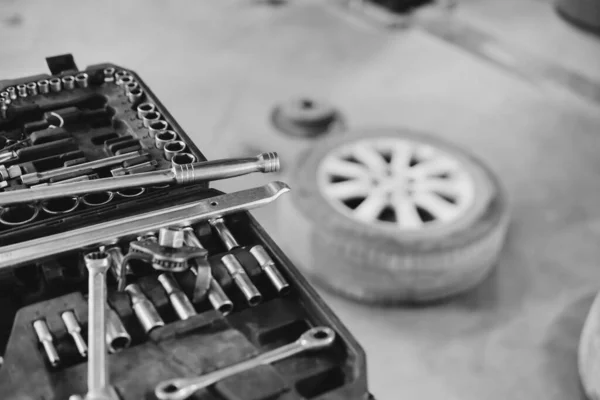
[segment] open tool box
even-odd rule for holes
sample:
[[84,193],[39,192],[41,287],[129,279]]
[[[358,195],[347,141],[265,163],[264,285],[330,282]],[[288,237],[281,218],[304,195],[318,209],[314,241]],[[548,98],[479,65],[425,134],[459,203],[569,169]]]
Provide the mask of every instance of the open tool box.
[[[156,399],[156,386],[165,380],[205,375],[292,343],[311,327],[327,327],[336,335],[331,345],[246,369],[191,394],[189,399],[368,399],[364,353],[356,341],[248,212],[223,213],[224,217],[194,221],[185,229],[175,228],[120,237],[118,241],[50,253],[35,245],[40,240],[66,235],[65,242],[78,239],[68,233],[131,216],[199,202],[209,209],[228,197],[204,184],[187,185],[159,185],[115,191],[99,192],[7,205],[0,210],[0,258],[10,257],[14,246],[31,242],[30,251],[40,256],[0,270],[0,349],[4,355],[0,373],[0,391],[3,399],[63,400],[88,390],[88,295],[88,271],[85,264],[106,256],[112,265],[107,274],[107,332],[109,382],[117,399]],[[69,54],[46,59],[52,74],[1,81],[0,152],[3,193],[30,188],[56,186],[116,176],[129,176],[206,159],[136,73],[111,64],[94,65],[80,72]],[[201,245],[205,256],[196,255],[187,269],[156,268],[156,258],[129,257],[134,243],[142,247],[165,246],[176,250]],[[205,293],[197,294],[203,264],[213,274]],[[232,269],[240,268],[256,292],[244,291]],[[116,161],[106,165],[90,163],[111,158]],[[72,168],[82,164],[91,168]]]

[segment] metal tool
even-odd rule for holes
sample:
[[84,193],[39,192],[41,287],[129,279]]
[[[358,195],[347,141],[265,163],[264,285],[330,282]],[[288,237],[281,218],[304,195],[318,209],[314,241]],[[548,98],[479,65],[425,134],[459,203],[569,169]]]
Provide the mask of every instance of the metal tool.
[[104,81],[106,82],[110,82],[114,81],[115,69],[116,68],[108,67],[110,68],[105,68],[103,71],[104,77]]
[[204,255],[204,251],[194,247],[184,246],[174,247],[161,245],[159,242],[149,240],[143,241],[134,241],[130,243],[130,251],[138,253],[151,263],[156,270],[172,272],[180,272],[189,269],[188,261]]
[[251,280],[246,272],[235,256],[231,254],[227,254],[220,259],[235,283],[242,293],[250,306],[256,306],[261,302],[262,296]]
[[138,83],[134,81],[133,81],[124,85],[125,94],[127,94],[131,92],[133,90],[139,87]]
[[49,199],[51,198],[105,191],[118,191],[128,188],[158,185],[171,183],[182,184],[187,184],[224,179],[256,172],[270,173],[279,170],[279,159],[276,153],[262,153],[256,157],[250,158],[227,159],[194,163],[190,165],[175,167],[168,169],[123,176],[106,178],[74,183],[30,189],[23,189],[0,193],[0,205]]
[[195,162],[196,160],[195,156],[193,154],[187,153],[177,153],[171,158],[171,162],[174,167],[181,167]]
[[120,86],[131,81],[132,79],[131,75],[127,71],[121,70],[115,73],[115,83]]
[[6,99],[4,101],[0,101],[0,117],[4,119],[6,119],[8,115],[8,107],[9,103],[6,103],[10,100]]
[[10,87],[6,88],[6,90],[9,94],[9,98],[12,100],[16,100],[18,96],[17,97],[17,92],[15,88],[16,87]]
[[37,82],[39,94],[45,94],[49,93],[50,89],[49,85],[49,81],[45,79],[44,79]]
[[130,335],[127,331],[118,315],[111,307],[107,307],[106,336],[106,340],[109,352],[112,353],[117,353],[130,346],[132,339]]
[[166,131],[158,133],[155,136],[155,144],[158,149],[162,149],[168,143],[177,140],[177,135],[174,131],[170,130],[166,130]]
[[89,85],[89,77],[87,73],[81,72],[83,73],[80,73],[75,76],[75,81],[78,87],[81,88],[87,88]]
[[194,307],[171,274],[167,273],[164,273],[158,276],[158,280],[161,284],[169,298],[171,304],[177,315],[180,320],[185,320],[197,315],[197,313]]
[[336,337],[335,333],[331,328],[325,327],[316,327],[310,329],[304,333],[294,342],[259,355],[255,357],[209,373],[198,377],[172,379],[161,382],[155,389],[155,394],[159,400],[182,400],[186,399],[199,390],[207,387],[229,377],[259,366],[273,363],[293,356],[303,352],[322,349],[332,345]]
[[110,259],[107,253],[101,252],[93,252],[85,255],[84,259],[88,273],[88,291],[89,295],[88,302],[88,341],[89,349],[88,372],[88,390],[86,398],[93,398],[107,395],[108,377],[108,371],[106,355],[106,312],[107,304],[106,281],[106,273],[110,266]]
[[88,350],[87,345],[81,334],[82,329],[72,311],[67,311],[63,313],[62,312],[61,317],[69,334],[70,334],[73,339],[77,349],[79,353],[83,358],[87,357]]
[[90,169],[96,169],[122,163],[123,162],[140,156],[140,152],[132,152],[130,153],[122,154],[84,163],[42,172],[37,172],[24,174],[20,177],[25,185],[33,185],[38,183],[47,181],[55,177],[78,172]]
[[158,327],[164,326],[164,322],[158,313],[158,312],[154,306],[141,290],[137,284],[131,284],[125,287],[125,291],[129,294],[133,309],[137,317],[145,332],[148,333]]
[[41,206],[42,210],[51,215],[56,215],[65,214],[69,213],[73,211],[79,206],[80,202],[80,198],[76,196],[70,196],[68,197],[52,199],[42,202]]
[[28,96],[34,96],[38,94],[38,88],[36,83],[35,82],[31,82],[26,85],[26,87]]
[[[228,194],[221,195],[198,201],[138,214],[53,235],[44,236],[40,238],[0,247],[0,270],[9,269],[40,258],[73,250],[92,245],[106,243],[113,243],[116,239],[134,236],[157,230],[164,227],[179,226],[189,226],[199,222],[237,212],[250,210],[270,203],[291,189],[284,183],[275,181],[266,185]],[[63,184],[56,187],[67,186]]]
[[[114,278],[119,282],[122,276],[131,276],[132,272],[128,265],[124,266],[126,268],[125,272],[121,271],[121,268],[123,268],[123,262],[124,256],[120,248],[117,244],[108,245],[104,250],[109,256],[111,259],[111,264],[110,271]],[[121,286],[124,287],[125,285]]]
[[208,253],[202,245],[195,233],[192,227],[187,227],[183,229],[184,237],[184,241],[186,245],[195,247],[206,251],[205,255],[194,260],[197,267],[190,268],[196,277],[192,301],[198,302],[202,300],[207,294],[213,308],[221,312],[225,315],[232,311],[233,304],[216,280],[212,276],[211,267],[207,257]]
[[53,338],[45,321],[43,320],[37,320],[32,324],[39,341],[42,345],[46,354],[48,360],[51,366],[55,367],[59,365],[60,359],[57,351],[55,347],[53,342]]
[[121,167],[112,169],[111,172],[112,176],[120,176],[128,174],[138,173],[151,171],[155,169],[158,164],[157,160],[151,160],[145,162],[128,167]]
[[24,84],[20,84],[16,86],[18,94],[19,97],[23,98],[27,97],[28,93],[27,90],[27,86]]
[[186,144],[182,141],[172,141],[170,142],[165,144],[163,148],[165,159],[171,161],[172,159],[175,155],[184,151],[186,147]]
[[8,170],[9,178],[12,179],[20,177],[22,174],[22,170],[20,166],[18,165],[12,165],[6,170]]
[[161,133],[167,130],[168,130],[169,127],[167,122],[162,120],[158,120],[149,124],[148,129],[149,132],[151,137],[154,138],[156,134]]
[[62,83],[63,89],[68,90],[73,90],[75,87],[75,79],[73,76],[69,75],[62,77]]
[[130,103],[135,103],[143,98],[143,91],[140,87],[133,89],[126,94],[127,98]]
[[124,189],[116,192],[117,195],[123,198],[130,198],[137,197],[145,193],[146,188],[127,188],[129,189]]
[[53,92],[60,92],[62,89],[62,82],[60,78],[51,78],[49,81],[50,87],[50,91]]
[[143,119],[143,117],[149,113],[154,111],[156,110],[156,106],[154,104],[150,103],[143,103],[137,106],[137,115],[139,119]]
[[19,204],[6,207],[0,209],[0,223],[10,226],[16,226],[23,225],[36,219],[39,213],[40,209],[39,205],[35,204]]
[[[275,263],[266,251],[261,245],[254,245],[249,251],[258,263],[273,285],[279,294],[285,294],[288,292],[290,287],[288,283],[276,268]],[[235,248],[240,247],[230,230],[226,226],[223,218],[219,218],[208,221],[215,230],[229,252],[230,251]]]
[[157,111],[151,111],[142,116],[142,122],[144,127],[149,128],[150,124],[151,124],[160,120],[161,116],[161,114]]

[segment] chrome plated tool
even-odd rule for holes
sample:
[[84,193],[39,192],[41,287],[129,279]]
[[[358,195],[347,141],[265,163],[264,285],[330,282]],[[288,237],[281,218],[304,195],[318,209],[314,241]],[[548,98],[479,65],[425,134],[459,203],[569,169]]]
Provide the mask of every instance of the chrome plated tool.
[[105,191],[118,191],[123,189],[166,184],[189,184],[224,179],[256,172],[270,173],[278,171],[280,166],[278,157],[276,153],[263,153],[253,158],[245,158],[229,159],[201,162],[185,165],[176,165],[170,169],[160,170],[130,175],[91,180],[86,182],[69,183],[58,186],[44,186],[28,189],[17,190],[0,193],[0,205],[5,205],[15,203],[29,202],[59,197]]
[[160,383],[155,389],[155,395],[160,400],[182,400],[186,399],[202,388],[205,388],[224,379],[256,367],[282,360],[306,351],[316,350],[325,348],[333,344],[336,335],[332,329],[327,327],[316,327],[310,329],[301,335],[299,339],[292,343],[275,349],[239,363],[214,371],[202,376],[189,378],[182,378],[167,380]]
[[[0,247],[0,269],[10,269],[28,262],[45,257],[93,245],[112,243],[117,239],[127,237],[132,237],[163,228],[177,226],[184,227],[192,225],[198,222],[237,212],[250,210],[270,203],[291,189],[283,182],[274,181],[266,185],[228,194],[224,194],[195,202],[139,214],[81,228],[11,245]],[[67,185],[55,185],[58,189]]]

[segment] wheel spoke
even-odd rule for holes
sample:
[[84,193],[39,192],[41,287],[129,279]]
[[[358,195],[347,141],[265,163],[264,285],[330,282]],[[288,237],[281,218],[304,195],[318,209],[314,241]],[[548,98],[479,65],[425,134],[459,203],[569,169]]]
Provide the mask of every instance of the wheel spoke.
[[455,197],[459,197],[465,192],[466,186],[465,188],[466,182],[461,179],[456,179],[429,178],[422,181],[417,181],[415,184],[415,190],[417,191],[436,192],[446,196]]
[[353,154],[357,160],[363,163],[372,173],[379,174],[384,174],[387,169],[387,163],[381,154],[374,149],[370,147],[364,146],[357,146],[354,151]]
[[433,193],[420,193],[415,196],[414,200],[417,205],[426,210],[437,219],[443,221],[448,221],[454,218],[458,211],[456,207],[439,196]]
[[433,159],[420,163],[416,165],[410,169],[410,173],[413,177],[418,178],[422,178],[427,176],[443,174],[444,173],[451,173],[456,170],[458,166],[456,162],[448,158],[443,157],[438,157]]
[[392,151],[391,162],[391,169],[396,176],[403,176],[409,167],[411,158],[413,151],[412,146],[407,142],[401,142],[395,145]]
[[331,197],[336,199],[341,200],[359,197],[365,197],[368,195],[372,188],[368,181],[364,180],[352,180],[336,183],[330,184],[327,188],[327,195]]
[[414,202],[407,198],[398,199],[393,203],[396,216],[397,223],[400,228],[407,228],[412,229],[421,227],[424,223],[418,213]]
[[329,158],[323,165],[324,170],[328,173],[332,175],[351,178],[353,177],[360,178],[364,178],[368,177],[368,170],[363,166],[359,164],[338,158]]
[[359,219],[366,222],[371,222],[377,219],[387,204],[387,199],[384,192],[379,191],[375,190],[369,194],[367,198],[354,210],[354,215]]

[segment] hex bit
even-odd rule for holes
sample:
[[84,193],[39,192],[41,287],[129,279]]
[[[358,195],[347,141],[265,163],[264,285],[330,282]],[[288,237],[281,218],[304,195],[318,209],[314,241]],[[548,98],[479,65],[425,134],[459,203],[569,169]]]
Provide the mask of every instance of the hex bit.
[[41,343],[43,347],[49,362],[54,368],[60,363],[60,359],[57,351],[55,347],[53,342],[53,338],[45,321],[43,320],[37,320],[33,322],[33,327],[40,343]]
[[[249,251],[251,255],[252,255],[277,291],[279,294],[286,294],[289,290],[289,284],[277,269],[274,262],[262,245],[254,245]],[[227,227],[224,222],[223,218],[217,218],[209,221],[210,225],[214,228],[223,243],[227,249],[229,251],[240,246],[229,229]]]
[[81,334],[81,327],[72,311],[67,311],[61,314],[61,318],[63,321],[68,332],[73,339],[77,349],[80,355],[86,359],[88,350],[87,345]]

